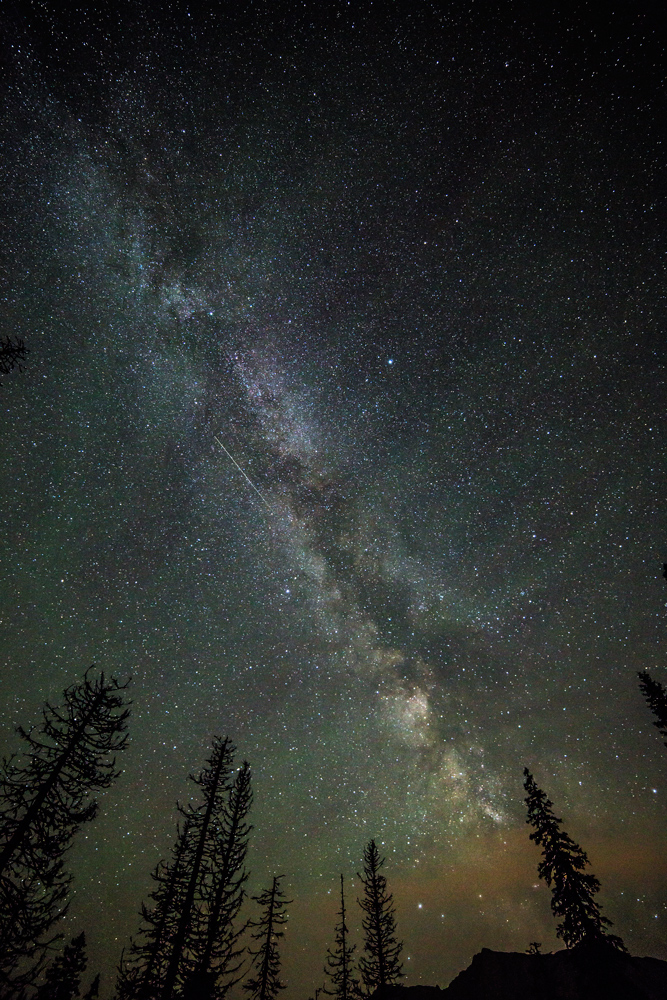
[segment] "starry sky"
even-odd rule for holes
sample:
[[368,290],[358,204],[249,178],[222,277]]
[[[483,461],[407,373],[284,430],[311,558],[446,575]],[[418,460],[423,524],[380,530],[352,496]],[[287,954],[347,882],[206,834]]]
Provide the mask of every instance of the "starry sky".
[[202,767],[213,734],[230,735],[254,769],[251,892],[282,873],[293,903],[283,946],[286,997],[306,997],[321,984],[326,945],[332,943],[338,873],[345,873],[353,903],[364,844],[375,836],[385,853],[409,982],[447,983],[482,946],[523,951],[532,940],[559,947],[525,821],[521,771],[528,764],[602,881],[601,903],[632,952],[667,958],[666,755],[636,686],[637,669],[665,672],[665,476],[664,28],[650,4],[618,5],[600,23],[585,3],[575,16],[514,4],[512,15],[418,1],[381,6],[365,3],[113,6],[113,11],[46,3],[7,4],[2,15],[2,335],[22,336],[30,351],[24,370],[2,377],[0,742],[7,753],[17,746],[12,733],[92,663],[132,680],[131,740],[120,777],[70,854],[77,885],[65,933],[86,927],[92,969],[102,968],[105,998],[154,866],[174,842],[175,800],[189,797],[187,774]]

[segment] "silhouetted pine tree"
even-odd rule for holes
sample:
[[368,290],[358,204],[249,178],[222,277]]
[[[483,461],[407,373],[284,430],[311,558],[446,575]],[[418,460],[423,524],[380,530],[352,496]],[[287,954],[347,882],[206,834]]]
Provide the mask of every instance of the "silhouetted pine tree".
[[560,827],[562,820],[554,815],[552,808],[553,804],[536,784],[531,773],[524,768],[524,787],[527,793],[528,816],[526,822],[535,828],[530,837],[542,850],[543,859],[538,866],[538,873],[552,891],[551,910],[560,921],[557,926],[557,935],[569,949],[585,942],[603,941],[621,951],[626,951],[621,938],[607,933],[605,928],[612,926],[611,921],[600,913],[600,907],[594,898],[601,886],[595,875],[583,871],[590,864],[586,854]]
[[10,337],[0,338],[0,374],[8,374],[15,368],[22,370],[22,363],[25,359],[28,352],[22,339],[18,338],[14,339]]
[[236,923],[245,895],[244,888],[248,875],[244,867],[251,827],[246,821],[252,802],[250,765],[245,761],[239,771],[230,790],[226,807],[216,818],[216,828],[206,847],[205,862],[209,875],[203,883],[201,892],[203,907],[197,911],[193,947],[195,962],[194,972],[189,984],[190,991],[220,1000],[240,978],[233,978],[243,964],[238,960],[244,951],[236,946],[247,925],[237,927]]
[[232,767],[234,747],[228,738],[223,739],[215,738],[211,756],[208,760],[209,768],[203,770],[194,781],[204,792],[204,802],[196,810],[189,806],[186,814],[190,821],[192,832],[192,857],[189,863],[188,878],[173,940],[170,944],[169,957],[161,996],[163,1000],[170,1000],[177,982],[182,983],[194,972],[194,956],[196,945],[195,905],[210,872],[211,844],[222,826],[226,804],[230,789],[229,776]]
[[151,876],[157,884],[149,896],[153,905],[142,904],[141,912],[142,920],[138,939],[132,940],[127,955],[123,953],[120,960],[116,989],[117,1000],[148,1000],[159,997],[163,988],[170,951],[175,935],[187,885],[189,857],[192,853],[190,818],[186,815],[182,827],[177,830],[177,840],[172,851],[172,863],[159,862]]
[[36,1000],[75,1000],[79,995],[81,978],[87,966],[85,933],[83,931],[78,937],[74,938],[50,964],[46,970],[44,981],[37,990]]
[[364,950],[368,957],[362,956],[359,963],[361,974],[366,990],[370,993],[377,988],[396,983],[403,976],[400,958],[403,942],[397,942],[395,935],[396,930],[395,913],[392,895],[387,892],[386,878],[379,873],[386,859],[380,857],[375,841],[371,840],[364,851],[364,875],[358,874],[364,888],[364,897],[357,901],[365,915],[362,921],[365,938]]
[[243,988],[250,996],[251,1000],[273,1000],[285,986],[280,982],[279,975],[281,965],[277,941],[284,936],[283,927],[288,917],[283,909],[293,901],[286,900],[280,888],[280,882],[283,876],[273,878],[272,887],[263,891],[259,896],[251,898],[264,910],[258,921],[250,921],[249,926],[257,929],[251,935],[259,943],[256,950],[248,949],[253,957],[253,967],[256,974],[246,981]]
[[638,672],[640,689],[656,719],[652,724],[657,728],[667,746],[667,692],[662,684],[652,678],[649,672]]
[[98,972],[91,983],[90,987],[84,995],[82,1000],[95,1000],[99,997],[100,979],[100,975]]
[[335,929],[335,941],[333,950],[328,948],[326,964],[324,970],[331,983],[331,988],[323,991],[329,995],[337,997],[341,1000],[356,1000],[360,995],[360,987],[358,979],[354,976],[354,953],[356,946],[348,944],[348,929],[346,923],[346,917],[344,891],[344,876],[340,874],[340,892],[341,904],[339,914],[340,919]]
[[80,825],[93,819],[98,809],[92,794],[111,785],[117,774],[115,754],[126,746],[126,723],[129,713],[124,694],[127,683],[121,684],[114,678],[92,677],[89,669],[81,682],[65,689],[61,708],[46,704],[41,724],[28,730],[17,728],[24,745],[22,754],[3,761],[0,777],[0,991],[5,998],[34,982],[45,958],[46,936],[66,910],[66,898],[72,877],[63,868],[64,855]]
[[233,978],[240,968],[238,940],[246,927],[236,927],[236,920],[245,895],[244,887],[247,877],[244,867],[250,828],[246,820],[252,801],[250,767],[246,761],[232,780],[234,747],[229,739],[215,739],[207,767],[194,781],[203,791],[203,802],[197,807],[178,808],[184,818],[169,864],[159,864],[152,876],[157,884],[150,897],[151,905],[142,907],[142,924],[138,937],[121,959],[117,984],[117,1000],[167,1000],[176,992],[202,1000],[220,1000],[237,980]]

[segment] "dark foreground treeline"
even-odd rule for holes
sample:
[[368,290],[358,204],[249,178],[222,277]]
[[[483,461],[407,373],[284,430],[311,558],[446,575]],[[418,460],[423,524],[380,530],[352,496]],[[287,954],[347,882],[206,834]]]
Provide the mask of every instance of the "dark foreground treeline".
[[[119,773],[115,756],[125,748],[130,710],[125,684],[90,669],[80,682],[66,689],[59,707],[46,703],[40,724],[27,731],[18,727],[23,752],[3,761],[0,777],[0,1000],[95,1000],[99,992],[99,975],[84,989],[86,946],[83,932],[65,945],[56,927],[67,911],[72,876],[65,867],[66,853],[80,827],[96,817],[96,793],[110,786]],[[222,1000],[232,986],[241,982],[249,1000],[273,1000],[281,989],[279,947],[288,913],[279,875],[256,897],[253,917],[241,918],[249,874],[245,864],[251,826],[248,821],[252,800],[250,764],[235,765],[235,748],[228,738],[215,737],[205,768],[195,777],[198,805],[178,806],[180,818],[171,857],[159,862],[152,874],[154,887],[142,909],[138,933],[120,957],[115,993],[116,1000]],[[587,854],[562,829],[551,802],[526,767],[523,778],[532,840],[543,850],[538,872],[552,891],[551,907],[557,922],[557,934],[568,949],[592,942],[623,952],[626,948],[595,900],[601,884],[588,870]],[[358,962],[349,936],[343,874],[340,878],[340,905],[333,946],[326,955],[324,992],[341,1000],[357,1000],[402,980],[401,943],[397,940],[394,903],[381,870],[384,862],[373,839],[364,850],[361,897],[363,948]],[[667,743],[667,691],[647,673],[639,673],[640,688],[656,718],[654,723]],[[539,942],[531,942],[528,952],[539,952]]]

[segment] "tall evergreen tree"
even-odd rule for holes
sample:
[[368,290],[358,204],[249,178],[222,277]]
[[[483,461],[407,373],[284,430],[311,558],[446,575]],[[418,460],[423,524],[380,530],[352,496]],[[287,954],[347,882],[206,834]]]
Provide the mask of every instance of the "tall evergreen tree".
[[667,746],[667,692],[662,684],[652,678],[648,672],[638,672],[640,689],[655,717],[653,724],[659,731]]
[[238,947],[239,940],[248,925],[238,926],[236,922],[245,896],[245,885],[248,875],[244,867],[251,827],[246,820],[252,804],[251,775],[250,766],[246,760],[239,770],[230,790],[226,808],[217,819],[217,827],[207,846],[205,859],[210,873],[202,888],[203,908],[199,910],[194,944],[195,965],[192,985],[202,995],[208,983],[213,986],[212,997],[221,1000],[238,979],[233,978],[241,967],[240,957],[243,950]]
[[25,359],[28,352],[24,342],[21,338],[15,338],[9,337],[0,338],[0,374],[8,374],[15,368],[22,371],[22,363]]
[[35,1000],[75,1000],[79,995],[81,979],[87,965],[85,933],[83,931],[78,937],[74,938],[50,964],[46,970],[44,981],[37,990]]
[[89,988],[83,996],[83,1000],[95,1000],[99,997],[100,979],[100,973],[97,973],[91,983]]
[[142,925],[138,936],[121,960],[117,985],[117,1000],[166,1000],[177,992],[185,998],[192,996],[200,1000],[221,1000],[234,982],[240,967],[238,941],[245,928],[237,926],[237,919],[245,894],[244,886],[247,879],[244,865],[251,828],[246,819],[252,802],[250,766],[245,761],[232,780],[234,747],[229,739],[216,739],[206,767],[194,781],[203,793],[203,801],[196,807],[178,808],[183,818],[170,863],[160,863],[152,876],[156,883],[149,906],[142,906]]
[[143,904],[141,910],[142,922],[138,939],[132,940],[128,954],[122,953],[116,987],[117,1000],[154,1000],[159,997],[164,984],[170,945],[174,939],[187,884],[189,858],[191,854],[191,819],[186,815],[182,826],[177,829],[177,839],[172,852],[171,863],[159,862],[151,876],[156,884],[150,896],[152,906]]
[[192,953],[195,949],[192,934],[194,924],[197,890],[207,877],[206,864],[210,857],[210,843],[222,825],[226,802],[229,792],[229,775],[233,761],[234,748],[230,740],[215,738],[211,756],[207,762],[209,767],[203,770],[195,781],[203,792],[204,802],[196,809],[189,807],[187,814],[193,830],[193,852],[189,867],[188,877],[183,903],[179,914],[173,941],[170,946],[170,953],[161,996],[163,1000],[170,1000],[179,977],[181,982],[194,972]]
[[262,913],[258,921],[251,921],[249,926],[255,929],[251,935],[258,943],[256,949],[250,948],[250,952],[253,957],[253,968],[255,972],[244,984],[245,991],[250,994],[250,1000],[273,1000],[285,986],[279,978],[281,964],[277,942],[285,935],[282,929],[288,917],[284,910],[293,900],[286,900],[280,888],[280,882],[283,876],[273,878],[271,889],[266,889],[258,896],[252,898],[262,909]]
[[324,989],[328,995],[337,997],[341,1000],[356,1000],[360,995],[360,986],[354,971],[354,953],[356,946],[348,943],[348,928],[346,924],[346,915],[344,889],[344,876],[340,874],[340,900],[339,921],[335,929],[335,938],[333,950],[328,948],[326,964],[324,970],[330,981],[331,989]]
[[93,676],[89,669],[81,682],[65,689],[62,706],[45,705],[41,724],[27,731],[19,726],[17,731],[23,742],[23,753],[3,761],[0,777],[0,986],[5,997],[33,982],[43,964],[48,935],[57,919],[64,914],[71,877],[64,869],[64,855],[80,825],[93,819],[98,811],[94,793],[110,786],[118,774],[115,754],[126,746],[126,725],[129,712],[124,692],[127,685],[105,675]]
[[361,957],[359,964],[364,985],[369,994],[379,987],[397,983],[403,976],[400,958],[403,943],[396,940],[395,908],[392,895],[387,892],[387,880],[380,872],[386,860],[380,857],[375,841],[371,840],[364,851],[364,874],[357,874],[364,887],[364,895],[358,902],[364,914],[362,925],[365,936],[364,950],[367,954]]
[[524,787],[527,793],[526,802],[528,813],[526,822],[535,828],[530,837],[542,850],[543,859],[538,866],[538,873],[552,891],[551,910],[559,921],[556,934],[569,949],[585,942],[603,941],[621,951],[626,950],[621,938],[607,933],[606,928],[612,926],[611,921],[600,913],[600,906],[594,898],[600,888],[599,879],[583,870],[590,864],[586,854],[560,827],[562,820],[554,815],[551,801],[537,785],[530,771],[524,768]]

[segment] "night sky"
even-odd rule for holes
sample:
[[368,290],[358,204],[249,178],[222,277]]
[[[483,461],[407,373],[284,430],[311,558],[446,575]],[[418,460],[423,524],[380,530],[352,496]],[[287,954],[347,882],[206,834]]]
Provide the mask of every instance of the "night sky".
[[481,947],[524,951],[532,939],[560,948],[525,821],[522,769],[529,765],[603,884],[599,901],[632,952],[667,959],[666,754],[636,684],[639,668],[666,682],[664,561],[667,557],[664,27],[648,3],[618,6],[600,23],[584,3],[575,18],[515,3],[511,15],[416,2],[222,5],[218,11],[139,4],[102,11],[37,2],[6,6],[2,16],[1,333],[26,339],[26,370],[2,377],[0,736],[5,753],[17,747],[12,727],[29,722],[91,663],[132,680],[133,711],[123,773],[70,853],[76,889],[65,933],[87,929],[91,971],[102,968],[105,998],[155,865],[175,839],[175,800],[189,797],[187,774],[202,767],[213,734],[230,735],[255,773],[250,892],[282,873],[293,903],[283,945],[286,997],[303,999],[322,983],[326,945],[333,943],[338,873],[344,872],[353,904],[363,847],[374,836],[385,852],[409,982],[447,983]]

